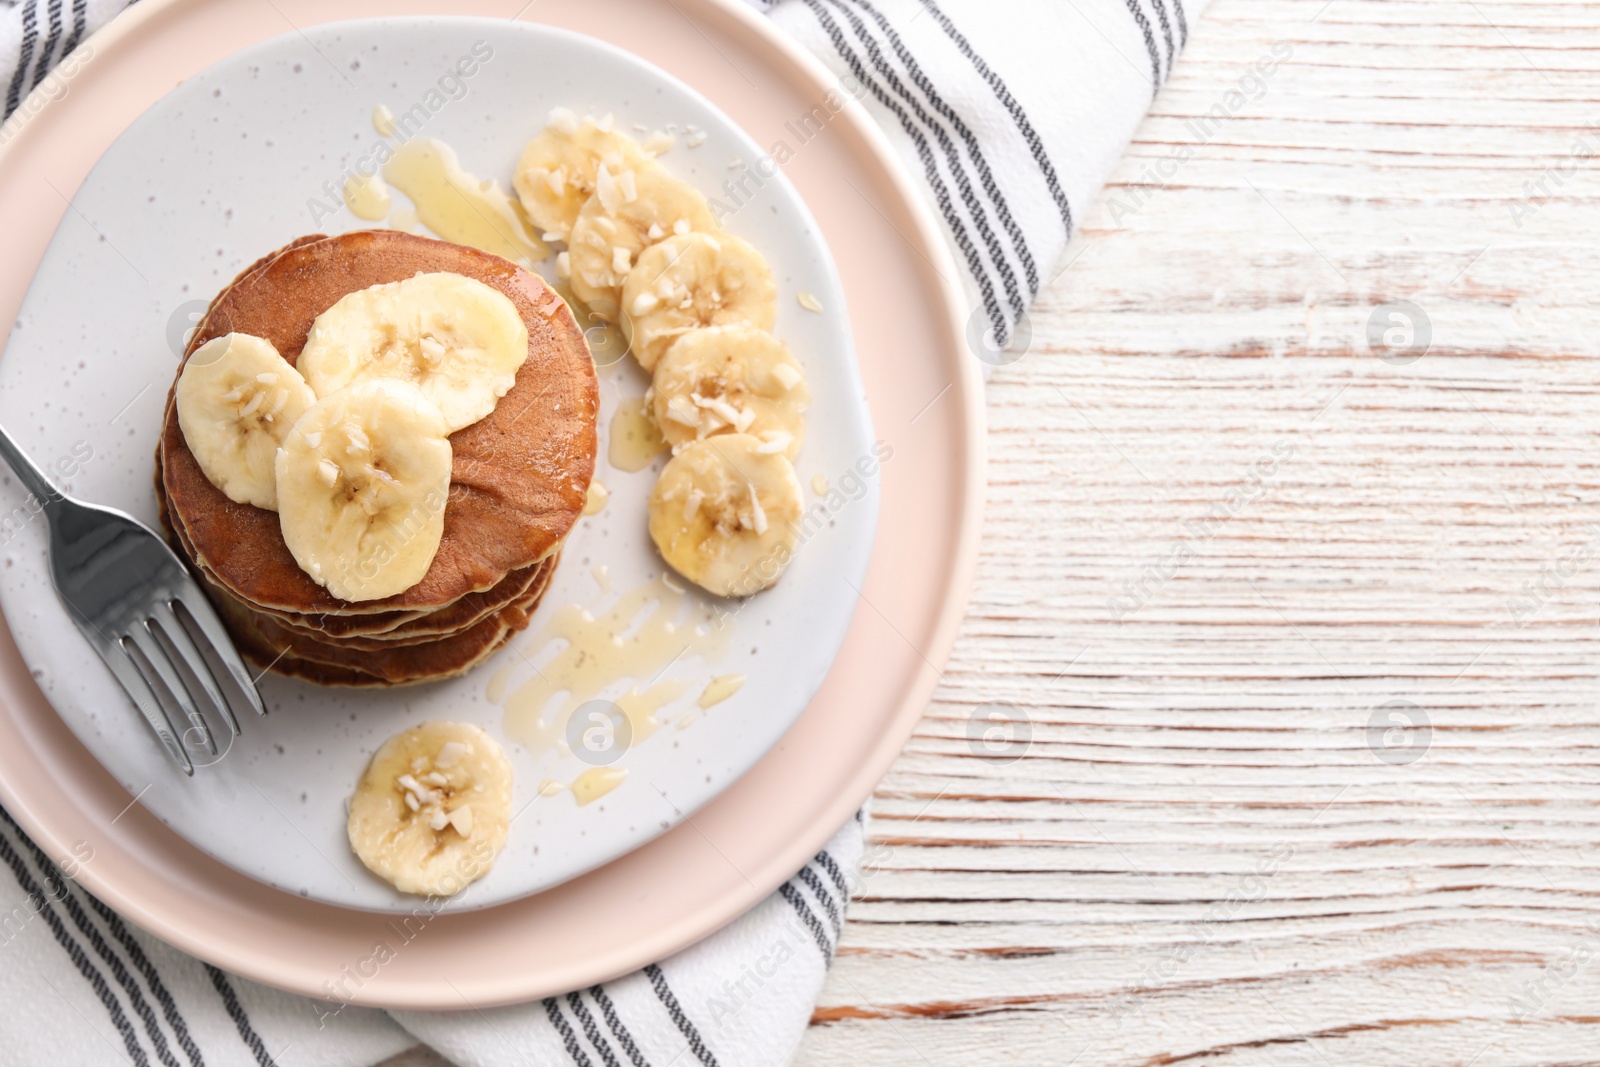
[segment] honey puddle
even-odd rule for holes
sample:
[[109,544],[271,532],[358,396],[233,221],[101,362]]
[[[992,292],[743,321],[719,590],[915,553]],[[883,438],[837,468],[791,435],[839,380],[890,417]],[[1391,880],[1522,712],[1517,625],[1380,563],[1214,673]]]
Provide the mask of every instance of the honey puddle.
[[714,677],[706,685],[697,701],[697,708],[679,718],[676,725],[679,730],[687,728],[699,720],[702,712],[730,698],[741,689],[748,677],[743,674],[727,674]]
[[[635,745],[660,727],[655,713],[687,691],[688,683],[661,677],[669,668],[698,660],[701,666],[717,661],[726,653],[733,628],[719,623],[713,608],[659,577],[622,593],[609,609],[597,614],[577,604],[563,605],[532,640],[521,643],[522,657],[501,668],[489,682],[488,699],[504,705],[506,734],[535,752],[564,751],[567,721],[578,706],[629,683],[627,691],[612,699],[629,721]],[[511,672],[528,675],[512,686]],[[541,655],[552,646],[559,646],[552,656]]]
[[608,766],[590,768],[578,776],[573,782],[570,787],[578,806],[584,806],[602,797],[620,785],[627,775],[626,769]]
[[391,110],[383,104],[377,104],[372,113],[372,123],[376,132],[385,138],[393,138],[396,134],[395,118]]
[[657,456],[666,451],[667,446],[652,418],[646,413],[644,397],[622,399],[610,421],[608,458],[614,468],[628,472],[636,472],[649,466]]
[[381,221],[389,214],[391,198],[388,188],[380,174],[375,173],[370,175],[354,174],[344,184],[343,196],[346,206],[359,218],[369,221]]
[[482,180],[462,169],[454,149],[432,138],[417,137],[400,145],[381,170],[385,179],[413,201],[419,221],[445,241],[472,246],[518,263],[531,270],[549,251],[535,238],[518,202],[493,181]]
[[747,679],[745,674],[726,674],[715,677],[708,683],[698,699],[699,708],[707,709],[728,699],[740,690]]
[[608,502],[610,493],[606,486],[597,479],[592,479],[587,492],[586,502],[583,512],[585,516],[597,514],[603,510]]

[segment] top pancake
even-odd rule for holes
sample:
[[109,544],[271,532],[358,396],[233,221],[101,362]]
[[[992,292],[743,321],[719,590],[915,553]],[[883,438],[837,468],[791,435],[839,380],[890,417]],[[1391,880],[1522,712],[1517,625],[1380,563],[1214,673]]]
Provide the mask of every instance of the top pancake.
[[284,543],[277,513],[231,501],[206,478],[184,441],[170,392],[159,449],[160,473],[168,500],[202,561],[220,583],[246,602],[286,611],[329,614],[432,610],[499,583],[508,572],[527,567],[554,551],[582,513],[596,458],[597,381],[585,340],[568,307],[542,279],[505,260],[474,249],[393,231],[363,231],[332,237],[305,237],[252,265],[214,299],[185,353],[185,359],[207,341],[234,331],[268,339],[289,363],[296,364],[315,318],[349,293],[431,272],[454,272],[491,286],[514,302],[529,331],[529,354],[510,390],[486,418],[451,435],[453,466],[442,541],[430,568],[418,584],[393,597],[351,604],[332,596],[302,571]]

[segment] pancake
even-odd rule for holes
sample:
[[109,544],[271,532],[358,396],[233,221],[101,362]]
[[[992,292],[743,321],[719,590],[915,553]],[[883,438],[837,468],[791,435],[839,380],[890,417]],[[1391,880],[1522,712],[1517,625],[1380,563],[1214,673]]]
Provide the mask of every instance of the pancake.
[[183,440],[171,392],[165,410],[158,465],[168,505],[195,562],[233,597],[262,611],[315,616],[409,614],[408,621],[499,585],[511,573],[539,563],[558,546],[582,513],[596,457],[597,382],[586,342],[568,307],[543,280],[505,260],[474,249],[392,231],[364,231],[332,237],[304,238],[252,265],[217,296],[194,335],[184,359],[210,339],[235,331],[267,338],[291,364],[296,363],[315,317],[349,293],[427,272],[451,271],[485,283],[511,299],[529,328],[529,354],[512,387],[490,415],[450,436],[454,462],[441,544],[429,570],[416,585],[392,597],[356,604],[333,597],[302,571],[285,545],[276,513],[231,501],[209,482]]
[[[483,622],[506,608],[540,592],[553,573],[558,557],[552,557],[523,571],[513,572],[518,588],[502,602],[464,621],[448,618],[456,607],[446,608],[400,628],[375,635],[329,635],[266,613],[251,611],[253,615],[294,638],[338,649],[379,651],[437,641],[460,634]],[[504,587],[514,579],[509,578],[495,589]],[[456,603],[465,603],[470,597]]]
[[246,608],[230,596],[212,587],[208,589],[241,654],[258,668],[323,685],[351,687],[386,687],[424,683],[458,676],[481,664],[507,643],[518,632],[526,628],[544,592],[542,588],[526,602],[504,608],[491,622],[499,631],[487,642],[480,635],[421,646],[408,646],[389,654],[360,653],[358,659],[373,666],[366,670],[350,666],[325,663],[305,658],[272,643],[252,625]]

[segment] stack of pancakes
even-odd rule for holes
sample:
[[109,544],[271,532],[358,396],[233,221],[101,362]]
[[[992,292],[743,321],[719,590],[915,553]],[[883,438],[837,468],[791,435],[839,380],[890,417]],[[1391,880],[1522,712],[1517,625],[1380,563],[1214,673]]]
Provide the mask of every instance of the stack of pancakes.
[[184,359],[212,338],[235,332],[266,338],[291,365],[297,361],[315,318],[347,294],[421,273],[453,272],[489,285],[513,301],[529,330],[529,353],[512,388],[487,417],[449,436],[454,461],[441,545],[423,580],[396,596],[358,603],[336,599],[301,570],[285,544],[276,513],[232,501],[211,483],[186,445],[170,391],[157,456],[156,482],[163,524],[180,551],[196,566],[241,652],[260,667],[325,684],[369,687],[422,682],[458,675],[484,660],[528,622],[554,571],[564,539],[584,509],[596,455],[597,382],[585,340],[568,307],[542,279],[501,258],[465,247],[392,231],[365,231],[333,237],[304,237],[250,266],[214,299],[188,347]]

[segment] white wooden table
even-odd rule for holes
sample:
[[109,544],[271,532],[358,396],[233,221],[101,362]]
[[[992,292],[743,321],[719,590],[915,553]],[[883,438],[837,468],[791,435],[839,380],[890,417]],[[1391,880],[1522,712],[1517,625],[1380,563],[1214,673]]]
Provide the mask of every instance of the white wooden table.
[[[1216,0],[1033,316],[1031,347],[990,384],[991,486],[984,547],[967,623],[929,714],[873,801],[874,858],[799,1060],[799,1064],[1497,1065],[1600,1062],[1600,628],[1600,454],[1600,154],[1600,54],[1600,10],[1593,5],[1412,0]],[[1015,704],[1032,728],[1022,759],[973,754],[967,719],[990,701]],[[1368,345],[1368,323],[1379,304],[1412,301],[1432,326],[1428,349]],[[1227,96],[1278,41],[1290,56],[1236,110]],[[1231,113],[1202,144],[1190,122],[1220,103]],[[1159,189],[1154,165],[1194,146]]]

